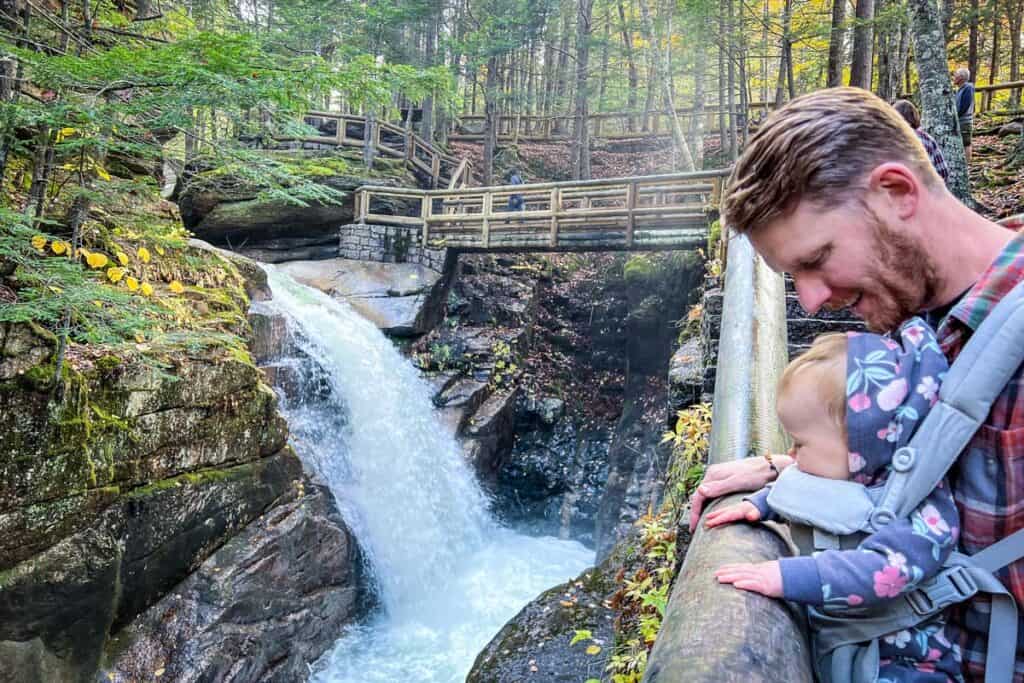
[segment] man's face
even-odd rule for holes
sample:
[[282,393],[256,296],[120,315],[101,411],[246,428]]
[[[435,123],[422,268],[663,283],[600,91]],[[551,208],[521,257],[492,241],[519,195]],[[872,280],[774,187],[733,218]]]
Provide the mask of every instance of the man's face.
[[924,309],[933,298],[939,286],[935,268],[922,246],[898,227],[891,227],[865,205],[850,201],[832,209],[804,200],[792,213],[757,228],[749,234],[752,245],[774,271],[790,273],[793,278],[801,305],[811,316],[823,307],[829,310],[849,308],[865,321],[870,329],[879,332],[895,329],[900,323]]

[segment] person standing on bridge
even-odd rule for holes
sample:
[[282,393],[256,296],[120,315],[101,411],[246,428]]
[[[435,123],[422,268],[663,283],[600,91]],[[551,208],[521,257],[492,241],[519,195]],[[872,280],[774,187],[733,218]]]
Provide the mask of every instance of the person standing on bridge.
[[[508,201],[508,211],[523,211],[525,207],[525,202],[522,194],[510,194]],[[514,169],[508,173],[508,183],[511,185],[518,185],[525,184],[518,171]]]
[[[1024,279],[1024,233],[1018,234],[972,211],[947,191],[914,132],[885,101],[862,89],[833,87],[796,98],[775,113],[759,128],[738,160],[723,201],[723,224],[746,237],[773,270],[791,273],[801,305],[811,316],[821,309],[850,308],[875,331],[890,331],[920,312],[937,328],[937,341],[951,363],[995,304]],[[1024,368],[1021,364],[996,399],[986,421],[962,453],[948,476],[962,522],[961,548],[971,555],[1024,528]],[[794,461],[783,454],[711,466],[691,501],[691,528],[696,526],[707,500],[732,492],[758,490]],[[984,680],[988,605],[977,599],[953,612],[950,625],[959,629],[966,680]],[[1024,604],[1024,561],[1016,561],[1000,573],[1019,604]],[[1024,682],[1024,653],[1018,646],[1014,682]]]

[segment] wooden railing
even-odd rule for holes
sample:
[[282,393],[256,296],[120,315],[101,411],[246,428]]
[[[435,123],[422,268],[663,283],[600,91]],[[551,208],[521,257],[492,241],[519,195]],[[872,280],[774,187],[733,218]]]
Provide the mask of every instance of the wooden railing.
[[[421,245],[469,250],[584,250],[689,248],[704,242],[710,214],[716,210],[726,169],[700,172],[573,182],[561,182],[429,191],[364,185],[356,191],[355,214],[357,222],[405,226],[421,230]],[[523,210],[510,210],[513,197],[522,198]]]
[[1024,80],[1018,81],[992,84],[981,86],[975,86],[975,97],[982,97],[977,109],[979,113],[991,110],[992,106],[993,93],[1000,90],[1005,90],[1020,89],[1024,88]]
[[[386,157],[404,159],[411,170],[420,174],[434,188],[442,185],[452,189],[467,186],[471,177],[471,167],[466,159],[447,154],[415,133],[397,125],[386,122],[376,121],[369,126],[371,130],[371,143],[376,153]],[[303,121],[318,131],[318,135],[277,139],[362,148],[366,145],[367,118],[363,116],[310,110]]]
[[[622,111],[593,113],[587,117],[591,136],[596,138],[627,139],[669,134],[671,123],[668,111],[635,112]],[[541,116],[516,114],[498,116],[498,139],[507,140],[543,141],[564,139],[571,136],[575,125],[575,117],[570,115]],[[462,115],[450,139],[458,141],[476,141],[483,138],[484,115]],[[705,131],[714,131],[718,129],[719,107],[709,105],[703,113]],[[676,109],[676,114],[688,133],[697,116],[691,108]],[[769,111],[774,108],[774,103],[751,102],[749,106],[750,114]]]

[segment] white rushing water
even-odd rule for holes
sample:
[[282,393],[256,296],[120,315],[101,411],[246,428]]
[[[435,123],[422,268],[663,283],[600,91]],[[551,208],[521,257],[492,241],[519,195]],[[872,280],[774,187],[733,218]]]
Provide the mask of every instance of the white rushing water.
[[345,633],[320,663],[312,680],[322,683],[463,682],[476,656],[509,618],[542,591],[573,577],[593,562],[593,552],[576,542],[524,536],[499,526],[488,513],[487,502],[459,446],[437,419],[430,398],[430,388],[380,331],[347,305],[268,267],[273,301],[256,305],[285,314],[300,349],[324,369],[325,374],[307,373],[301,389],[307,400],[281,402],[292,431],[292,442],[306,465],[321,474],[332,490],[342,513],[365,552],[379,586],[382,610],[368,622]]

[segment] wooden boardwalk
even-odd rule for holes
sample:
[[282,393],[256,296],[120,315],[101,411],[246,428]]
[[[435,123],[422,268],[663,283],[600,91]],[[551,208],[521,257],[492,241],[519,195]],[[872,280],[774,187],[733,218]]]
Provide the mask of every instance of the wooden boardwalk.
[[366,117],[333,112],[309,111],[304,118],[305,123],[318,131],[317,135],[275,138],[280,141],[295,141],[320,145],[366,148],[367,144],[367,128],[370,127],[370,142],[376,154],[393,159],[404,159],[408,167],[430,187],[462,188],[472,179],[472,169],[468,160],[448,154],[413,132],[391,123],[376,121],[368,126]]
[[[632,140],[671,135],[671,121],[667,111],[636,112],[620,111],[592,113],[588,117],[589,134],[591,138],[611,140]],[[515,114],[498,116],[498,139],[502,141],[547,142],[557,142],[572,139],[576,117],[570,115],[543,116]],[[708,105],[699,116],[690,108],[677,108],[676,113],[685,132],[689,133],[698,118],[702,119],[703,132],[717,132],[719,128],[719,107]],[[478,142],[483,141],[484,115],[460,115],[455,130],[448,138],[453,141]],[[742,117],[765,114],[775,108],[773,103],[751,102],[748,109],[748,114]]]
[[[729,170],[708,171],[585,181],[527,184],[451,190],[419,190],[365,185],[356,191],[355,217],[358,223],[408,227],[420,231],[422,245],[464,251],[582,251],[691,249],[705,244],[709,224],[716,215],[721,186]],[[510,200],[515,194],[523,198],[524,210],[510,210]]]

